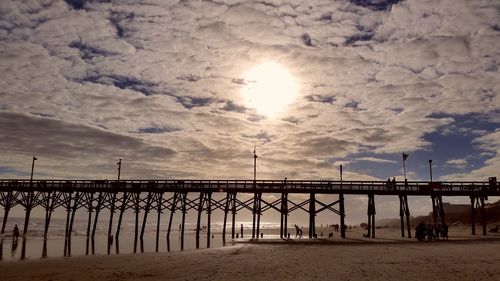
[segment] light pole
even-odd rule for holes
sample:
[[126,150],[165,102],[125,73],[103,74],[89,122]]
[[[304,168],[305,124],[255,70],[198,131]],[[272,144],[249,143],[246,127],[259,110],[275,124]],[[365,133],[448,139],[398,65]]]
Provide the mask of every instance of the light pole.
[[254,145],[254,157],[253,155],[254,159],[254,173],[253,177],[254,183],[255,185],[256,179],[256,163],[258,156],[256,154],[256,148]]
[[117,180],[119,183],[120,179],[121,169],[122,159],[119,159],[118,163],[117,161],[118,169],[118,176]]
[[32,185],[33,177],[34,170],[34,166],[35,162],[37,159],[34,155],[33,157],[32,162],[31,172],[30,181],[30,185]]
[[434,181],[433,180],[432,173],[432,160],[430,160],[432,159],[428,160],[429,164],[430,178],[430,182]]
[[340,180],[342,184],[343,176],[343,167],[344,166],[340,165]]

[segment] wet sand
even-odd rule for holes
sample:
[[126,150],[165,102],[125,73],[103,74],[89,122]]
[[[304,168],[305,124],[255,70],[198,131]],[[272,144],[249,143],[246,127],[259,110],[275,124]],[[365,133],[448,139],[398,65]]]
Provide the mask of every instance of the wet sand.
[[258,242],[239,240],[232,246],[211,249],[191,250],[180,252],[85,256],[66,258],[54,258],[16,262],[0,262],[1,280],[197,280],[402,280],[500,280],[500,236],[494,235],[473,237],[465,232],[447,241],[432,241],[418,242],[414,239],[391,237],[398,232],[393,230],[379,230],[381,238],[371,239],[360,237],[351,232],[349,239],[293,239],[289,240],[271,239],[262,239]]

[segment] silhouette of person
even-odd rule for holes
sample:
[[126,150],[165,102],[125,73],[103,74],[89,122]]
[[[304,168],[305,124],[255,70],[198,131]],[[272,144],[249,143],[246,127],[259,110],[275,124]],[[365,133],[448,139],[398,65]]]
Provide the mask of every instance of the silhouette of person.
[[296,238],[299,237],[300,231],[299,227],[297,226],[299,225],[294,224],[294,226],[296,230]]
[[18,239],[19,235],[19,230],[17,224],[16,224],[13,230],[13,239],[16,240]]
[[396,189],[396,181],[394,176],[392,180],[392,185],[393,189]]
[[386,184],[386,188],[387,190],[391,190],[392,189],[391,186],[391,182],[390,178],[388,178]]
[[299,230],[299,238],[302,238],[303,236],[303,231],[302,226]]
[[241,234],[241,238],[243,238],[243,234],[244,228],[243,224],[241,224],[241,232],[240,230]]

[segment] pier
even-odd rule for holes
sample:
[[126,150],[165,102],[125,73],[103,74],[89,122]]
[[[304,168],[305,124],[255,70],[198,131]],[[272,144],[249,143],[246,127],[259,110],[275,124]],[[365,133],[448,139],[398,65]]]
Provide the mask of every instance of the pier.
[[[281,215],[280,226],[280,238],[287,239],[288,217],[294,211],[303,211],[309,213],[309,238],[316,238],[316,215],[324,211],[328,211],[339,216],[341,237],[346,238],[346,228],[344,220],[349,208],[344,202],[344,195],[359,195],[368,197],[367,219],[368,223],[368,237],[375,238],[375,225],[376,207],[375,196],[398,196],[400,204],[401,236],[411,238],[409,196],[427,196],[431,197],[434,222],[444,224],[446,220],[442,200],[442,196],[460,196],[470,198],[472,223],[471,228],[472,234],[476,234],[476,215],[480,217],[483,235],[487,234],[485,202],[489,196],[500,196],[500,185],[493,176],[484,182],[443,182],[409,181],[390,182],[380,181],[329,181],[283,180],[88,180],[24,180],[8,179],[0,180],[0,205],[4,208],[1,233],[4,233],[10,210],[17,205],[25,208],[23,234],[27,234],[31,212],[36,207],[42,207],[45,211],[44,238],[49,233],[51,217],[56,208],[66,209],[65,249],[69,247],[76,210],[85,209],[88,213],[87,238],[94,238],[100,212],[104,210],[109,210],[108,238],[112,241],[114,235],[118,240],[124,213],[130,211],[135,214],[134,237],[134,253],[137,249],[138,239],[142,240],[149,213],[156,212],[156,251],[158,251],[162,214],[169,218],[166,236],[168,248],[174,213],[180,212],[183,218],[180,227],[181,250],[184,246],[185,218],[188,211],[197,211],[196,246],[199,247],[201,216],[204,211],[207,215],[207,247],[210,247],[211,215],[214,211],[220,211],[224,214],[222,238],[225,242],[228,220],[232,221],[230,231],[232,240],[237,237],[235,226],[237,213],[243,209],[252,212],[252,229],[251,238],[257,240],[260,236],[260,223],[262,214],[269,210],[275,210]],[[288,194],[305,194],[309,198],[298,203],[289,199]],[[339,196],[329,203],[321,201],[315,195],[328,194]],[[262,198],[262,194],[277,194],[279,199],[269,202]],[[218,193],[222,195],[222,199],[215,199],[212,195]],[[240,200],[242,194],[251,195],[248,199]]]

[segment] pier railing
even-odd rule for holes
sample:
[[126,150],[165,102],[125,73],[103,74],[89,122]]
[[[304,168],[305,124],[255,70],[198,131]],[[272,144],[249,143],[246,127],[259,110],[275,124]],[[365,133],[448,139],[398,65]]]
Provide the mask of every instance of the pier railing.
[[450,196],[481,192],[493,196],[500,196],[500,183],[472,181],[450,182],[404,181],[393,182],[379,181],[337,181],[305,180],[211,180],[125,180],[121,181],[105,180],[41,180],[9,179],[0,181],[0,190],[39,191],[53,190],[58,191],[94,191],[121,192],[125,191],[148,192],[242,192],[254,193],[256,191],[264,193],[303,193],[336,194],[340,193],[349,194],[364,194],[371,193],[383,195],[387,195],[404,193],[408,195],[426,195],[437,193]]

